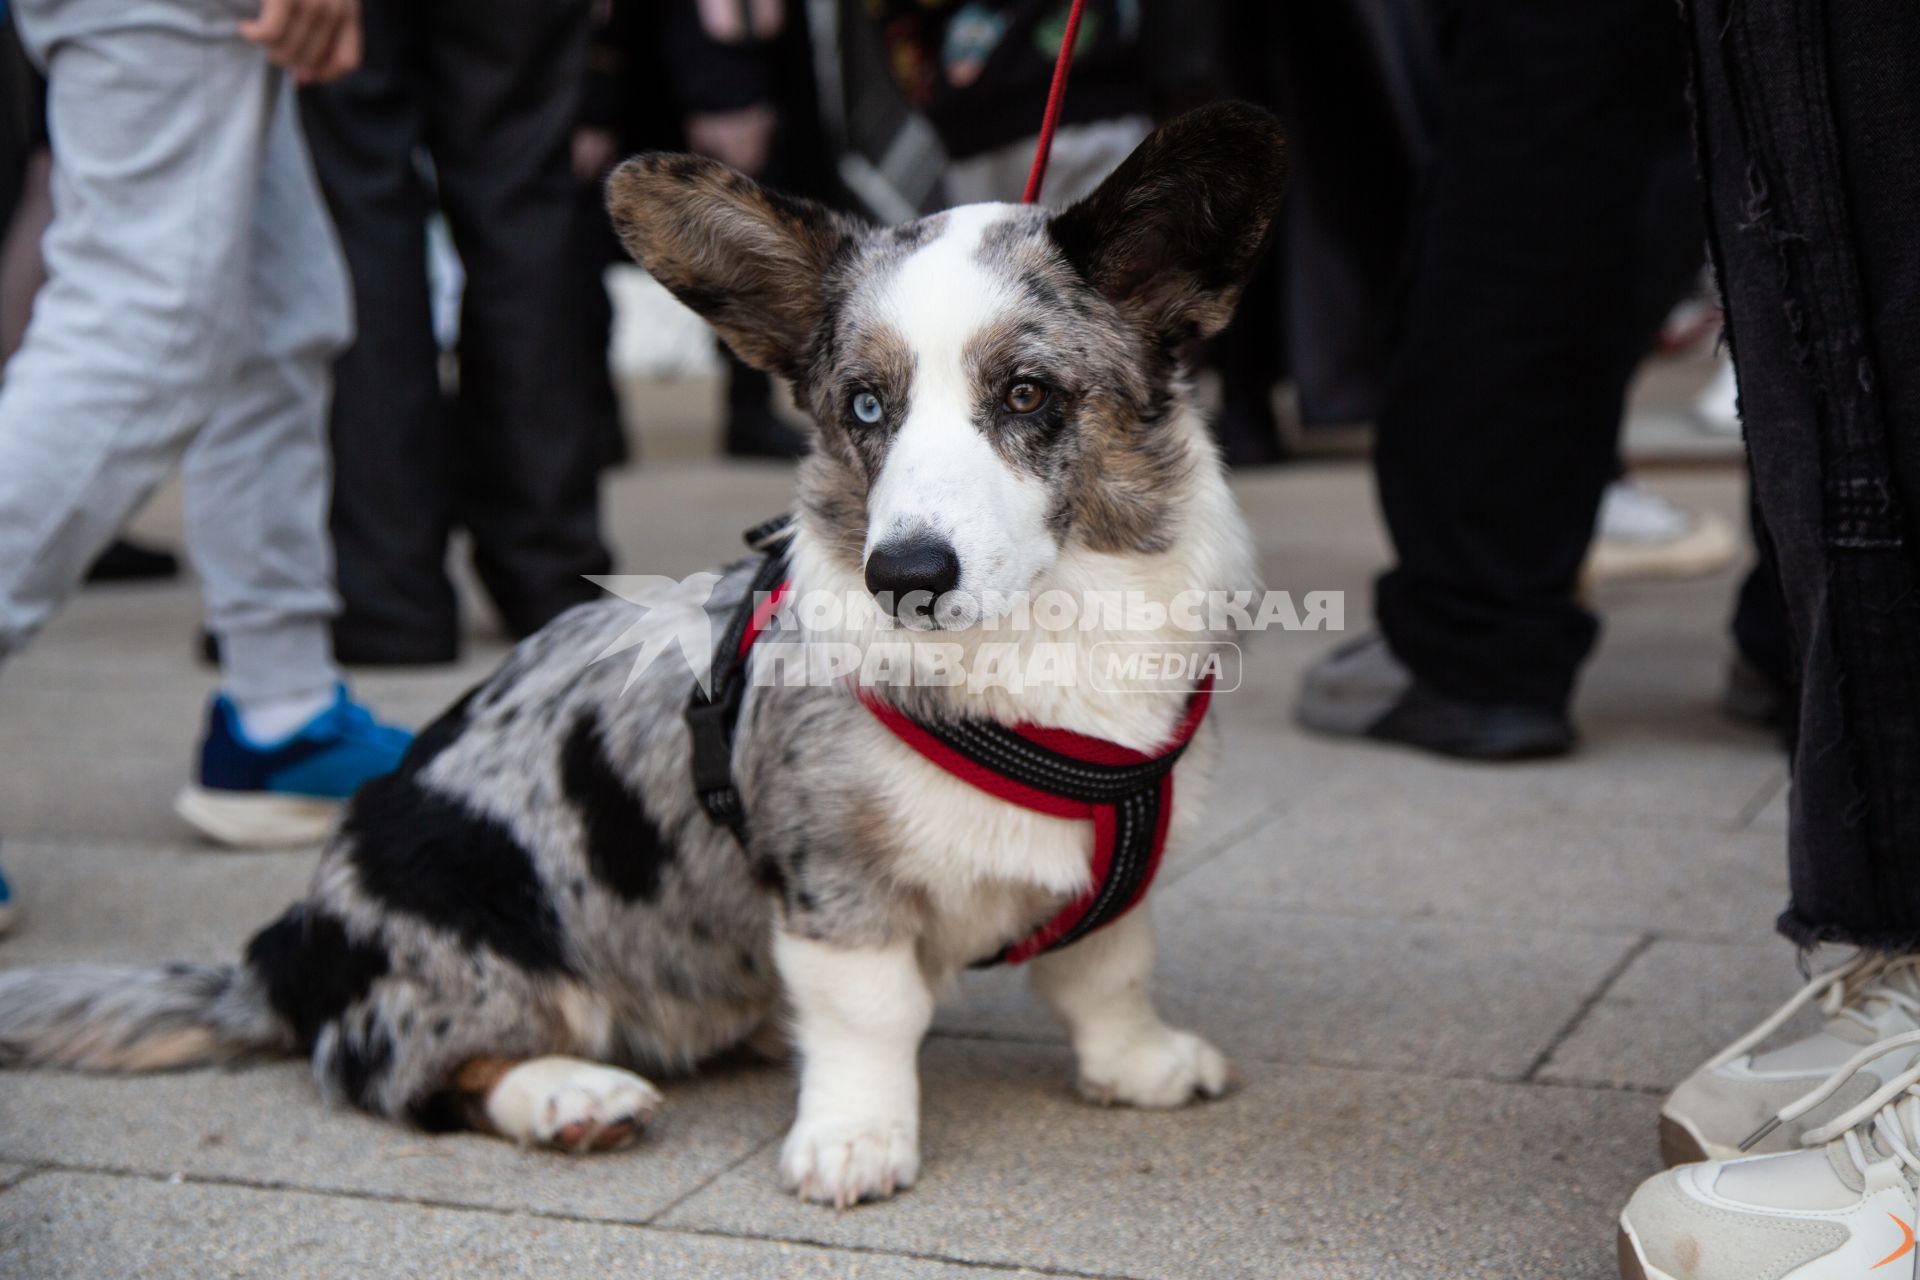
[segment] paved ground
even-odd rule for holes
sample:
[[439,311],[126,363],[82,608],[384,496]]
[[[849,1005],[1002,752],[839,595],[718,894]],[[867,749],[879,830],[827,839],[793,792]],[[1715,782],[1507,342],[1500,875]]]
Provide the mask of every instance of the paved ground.
[[[1242,1083],[1227,1099],[1173,1115],[1091,1110],[1072,1097],[1068,1051],[1009,974],[979,976],[925,1046],[926,1174],[899,1201],[843,1213],[798,1204],[775,1189],[774,1157],[793,1089],[780,1069],[734,1066],[674,1087],[655,1132],[634,1151],[576,1161],[474,1137],[431,1138],[320,1106],[297,1063],[126,1080],[35,1073],[0,1078],[0,1275],[42,1277],[564,1276],[941,1277],[1026,1273],[1150,1277],[1611,1277],[1612,1215],[1654,1163],[1657,1096],[1793,986],[1793,957],[1768,931],[1783,894],[1783,763],[1767,741],[1715,715],[1731,574],[1701,582],[1607,589],[1597,600],[1608,628],[1579,700],[1584,749],[1569,762],[1490,770],[1311,740],[1290,724],[1289,693],[1299,670],[1337,636],[1271,636],[1249,652],[1247,687],[1219,703],[1231,747],[1214,840],[1175,867],[1159,894],[1162,1005],[1233,1052]],[[168,813],[213,677],[191,660],[196,597],[180,587],[88,593],[0,683],[0,832],[27,913],[0,965],[79,959],[223,958],[302,886],[311,853],[227,855],[196,846]],[[1365,620],[1368,577],[1383,555],[1365,471],[1349,461],[1267,472],[1239,483],[1274,586],[1348,590],[1350,621]],[[681,574],[733,553],[735,530],[785,501],[780,468],[727,468],[649,447],[654,464],[617,480],[612,507],[625,566]],[[391,715],[426,717],[501,653],[482,620],[465,666],[425,676],[365,673],[359,687]],[[1739,475],[1723,469],[1656,476],[1667,493],[1739,515]],[[178,538],[172,504],[163,499],[143,527]],[[699,417],[681,395],[640,406]]]

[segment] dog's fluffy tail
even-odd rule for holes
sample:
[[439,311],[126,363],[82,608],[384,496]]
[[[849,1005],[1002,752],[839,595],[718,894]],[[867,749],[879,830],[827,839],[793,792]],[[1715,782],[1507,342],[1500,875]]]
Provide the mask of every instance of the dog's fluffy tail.
[[290,1051],[296,1046],[293,1032],[271,1007],[261,981],[248,967],[175,964],[163,967],[68,965],[0,972],[0,1067],[56,1066],[107,1072],[140,1072],[213,1063],[253,1053]]

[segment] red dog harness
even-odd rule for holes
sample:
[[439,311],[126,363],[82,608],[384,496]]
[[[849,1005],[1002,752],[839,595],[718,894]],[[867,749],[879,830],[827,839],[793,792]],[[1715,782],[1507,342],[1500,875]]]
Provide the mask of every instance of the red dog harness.
[[[920,721],[862,689],[859,700],[898,739],[953,776],[998,799],[1055,817],[1092,821],[1094,838],[1091,887],[1033,933],[979,964],[1017,963],[1075,942],[1125,914],[1143,898],[1161,864],[1173,806],[1173,770],[1207,712],[1213,682],[1210,674],[1198,685],[1168,743],[1152,754],[1062,729],[1028,725],[1008,726],[988,720]],[[789,590],[784,555],[769,550],[717,647],[708,691],[694,690],[687,710],[695,791],[708,815],[746,840],[746,813],[731,771],[733,739],[747,682],[747,657]],[[764,548],[785,521],[750,532],[749,544]]]

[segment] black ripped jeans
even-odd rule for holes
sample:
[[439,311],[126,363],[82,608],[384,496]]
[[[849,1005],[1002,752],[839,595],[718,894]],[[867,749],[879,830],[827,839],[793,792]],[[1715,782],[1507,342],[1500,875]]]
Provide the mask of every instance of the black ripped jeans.
[[1692,0],[1689,12],[1699,149],[1707,184],[1712,248],[1726,300],[1756,494],[1776,555],[1801,678],[1800,731],[1793,765],[1790,840],[1792,899],[1779,927],[1801,946],[1830,941],[1890,950],[1920,949],[1920,553],[1914,516],[1920,504],[1920,8],[1910,0]]

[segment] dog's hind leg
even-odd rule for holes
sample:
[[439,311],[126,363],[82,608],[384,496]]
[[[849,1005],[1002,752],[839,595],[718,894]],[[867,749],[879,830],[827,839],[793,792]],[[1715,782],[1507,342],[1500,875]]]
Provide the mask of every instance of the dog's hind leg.
[[1180,1107],[1196,1096],[1218,1097],[1225,1090],[1231,1072],[1221,1052],[1197,1035],[1168,1026],[1153,1007],[1148,987],[1155,952],[1151,921],[1143,903],[1121,919],[1066,948],[1041,955],[1032,962],[1031,979],[1034,990],[1068,1028],[1079,1061],[1079,1090],[1091,1101],[1154,1108]]
[[661,1104],[661,1093],[649,1081],[625,1069],[558,1055],[520,1059],[483,1056],[466,1061],[422,1109],[419,1118],[433,1128],[465,1127],[500,1135],[522,1145],[549,1146],[575,1153],[616,1149],[636,1140]]

